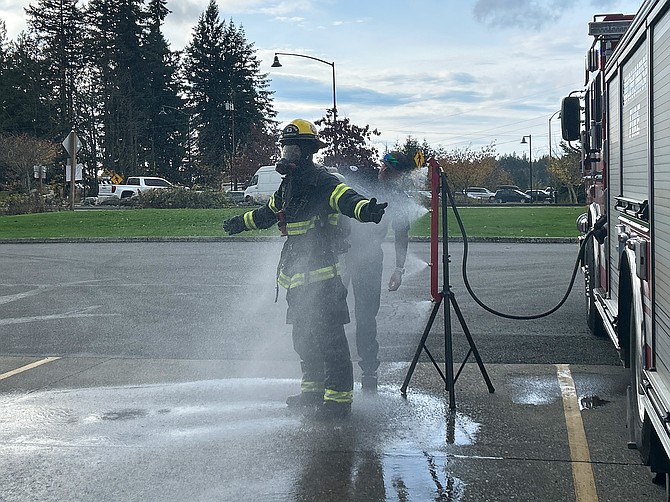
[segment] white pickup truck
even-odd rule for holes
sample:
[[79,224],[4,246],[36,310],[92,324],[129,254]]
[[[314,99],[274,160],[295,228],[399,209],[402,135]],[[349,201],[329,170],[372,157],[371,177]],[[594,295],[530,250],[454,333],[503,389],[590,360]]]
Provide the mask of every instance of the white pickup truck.
[[127,177],[124,184],[115,185],[107,180],[103,180],[98,187],[98,197],[128,198],[137,195],[142,192],[153,189],[170,188],[174,186],[168,181],[159,177],[137,176]]

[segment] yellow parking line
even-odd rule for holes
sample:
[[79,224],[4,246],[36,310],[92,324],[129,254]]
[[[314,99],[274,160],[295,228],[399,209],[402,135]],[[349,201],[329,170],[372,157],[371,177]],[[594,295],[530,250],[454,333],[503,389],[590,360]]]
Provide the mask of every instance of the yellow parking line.
[[46,357],[46,358],[36,361],[13,370],[2,374],[0,374],[0,380],[2,380],[23,372],[53,361],[60,359],[60,357]]
[[565,364],[557,364],[557,374],[562,396],[564,412],[567,429],[576,502],[597,502],[598,498],[595,483],[591,462],[589,449],[583,424],[575,387],[569,366]]

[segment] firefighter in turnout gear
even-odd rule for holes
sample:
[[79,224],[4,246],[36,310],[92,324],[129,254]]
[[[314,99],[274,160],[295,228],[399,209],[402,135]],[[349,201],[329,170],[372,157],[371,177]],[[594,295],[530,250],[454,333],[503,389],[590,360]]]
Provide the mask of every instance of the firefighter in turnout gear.
[[338,220],[340,213],[361,222],[380,222],[387,204],[364,198],[323,167],[316,167],[311,156],[326,145],[319,138],[315,126],[306,120],[296,119],[285,126],[280,136],[281,158],[276,165],[276,170],[285,176],[278,189],[264,206],[224,221],[223,227],[230,234],[277,225],[287,238],[283,246],[277,270],[277,284],[286,289],[287,310],[286,322],[292,325],[293,346],[301,359],[302,377],[300,394],[286,399],[289,407],[318,407],[317,412],[322,418],[343,417],[350,413],[353,396],[353,366],[344,327],[350,320],[346,299],[347,291],[341,279],[337,254],[345,250]]

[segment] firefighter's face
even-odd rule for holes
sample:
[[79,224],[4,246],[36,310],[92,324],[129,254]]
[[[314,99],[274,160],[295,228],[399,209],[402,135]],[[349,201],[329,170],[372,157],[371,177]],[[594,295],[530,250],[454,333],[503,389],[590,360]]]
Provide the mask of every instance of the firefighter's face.
[[287,162],[294,163],[299,162],[302,156],[302,152],[300,146],[296,144],[286,144],[281,146],[281,158]]
[[283,175],[285,175],[294,170],[301,160],[303,153],[300,146],[296,144],[285,144],[280,146],[281,157],[279,161],[277,162],[275,167],[276,171]]

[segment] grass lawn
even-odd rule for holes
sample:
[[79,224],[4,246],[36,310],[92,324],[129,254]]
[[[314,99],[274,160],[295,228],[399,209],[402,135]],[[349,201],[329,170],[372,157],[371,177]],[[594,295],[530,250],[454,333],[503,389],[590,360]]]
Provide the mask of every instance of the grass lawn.
[[[530,205],[518,206],[493,205],[489,206],[467,207],[457,209],[468,237],[577,237],[579,233],[576,228],[575,222],[577,217],[586,211],[583,206]],[[412,235],[429,235],[430,218],[427,216],[418,220],[412,227]],[[448,228],[450,236],[460,236],[461,232],[454,213],[450,208],[448,214]]]
[[[0,216],[0,239],[25,238],[82,237],[206,237],[226,235],[221,226],[223,220],[233,215],[245,212],[249,208],[232,208],[228,209],[138,209],[69,211],[11,216]],[[465,207],[458,209],[469,237],[576,237],[578,233],[575,226],[575,218],[585,210],[580,206],[557,206],[545,205],[512,207],[496,205],[488,207]],[[430,214],[425,214],[412,224],[411,236],[429,236]],[[453,236],[461,235],[453,213],[450,208],[449,213],[449,233]],[[279,235],[274,227],[263,231],[247,232],[243,235]]]

